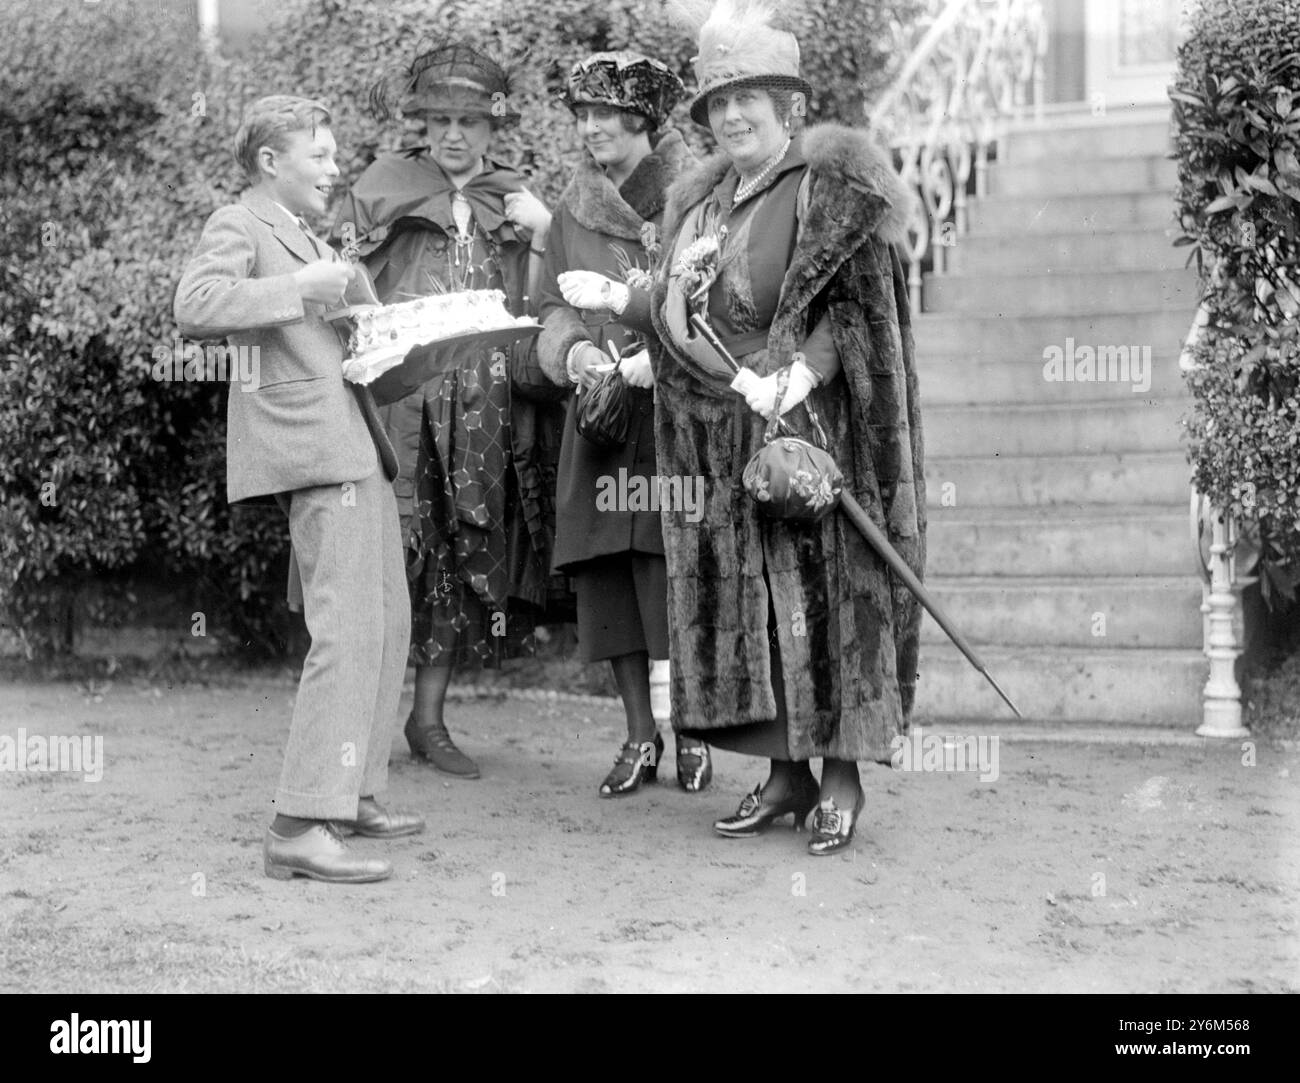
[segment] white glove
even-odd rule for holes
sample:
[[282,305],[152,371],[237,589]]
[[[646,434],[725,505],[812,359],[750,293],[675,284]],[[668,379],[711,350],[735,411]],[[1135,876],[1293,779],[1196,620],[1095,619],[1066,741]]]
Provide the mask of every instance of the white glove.
[[751,391],[758,383],[760,379],[754,371],[748,368],[741,368],[729,386],[747,398]]
[[648,351],[644,349],[632,354],[624,355],[619,366],[619,371],[626,384],[631,387],[649,389],[654,386],[654,379]]
[[783,415],[804,401],[812,389],[820,383],[819,378],[807,364],[801,360],[796,360],[791,364],[788,386],[780,406],[780,414]]
[[744,396],[751,409],[769,419],[774,411],[777,389],[777,376],[773,374],[765,377],[759,377],[752,369],[742,368],[730,385]]
[[[730,386],[744,395],[750,408],[768,420],[774,415],[779,387],[779,374],[775,373],[761,378],[751,370],[744,368],[733,380]],[[782,399],[780,413],[784,414],[805,400],[818,381],[806,364],[796,360],[791,367],[786,393]]]
[[594,272],[584,271],[561,272],[557,277],[557,283],[566,302],[573,307],[593,311],[609,310],[621,315],[627,305],[630,294],[627,286]]

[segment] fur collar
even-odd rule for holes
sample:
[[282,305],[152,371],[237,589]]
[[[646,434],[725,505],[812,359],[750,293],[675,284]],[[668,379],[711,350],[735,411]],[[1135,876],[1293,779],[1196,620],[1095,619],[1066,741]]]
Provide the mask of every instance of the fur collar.
[[[864,130],[828,123],[807,128],[802,134],[799,149],[808,164],[814,187],[813,201],[818,200],[829,185],[832,197],[852,204],[858,213],[844,221],[846,227],[870,214],[873,208],[863,206],[863,196],[883,201],[886,206],[871,232],[888,243],[905,241],[914,199],[895,172],[889,152],[883,148]],[[722,179],[731,163],[725,152],[717,152],[678,179],[669,189],[664,233],[674,237],[686,214],[706,197]]]
[[587,154],[560,199],[581,226],[594,232],[628,240],[639,240],[643,224],[663,210],[669,185],[696,161],[678,131],[669,130],[659,140],[650,154],[641,161],[620,188],[616,189],[600,167]]

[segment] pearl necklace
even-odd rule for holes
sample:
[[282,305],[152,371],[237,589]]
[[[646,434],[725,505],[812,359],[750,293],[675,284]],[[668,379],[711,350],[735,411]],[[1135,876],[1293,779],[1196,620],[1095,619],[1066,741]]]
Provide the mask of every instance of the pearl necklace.
[[737,186],[733,199],[733,207],[751,196],[763,183],[784,158],[791,144],[792,140],[788,137],[779,152],[767,161],[759,173],[747,181],[742,180]]

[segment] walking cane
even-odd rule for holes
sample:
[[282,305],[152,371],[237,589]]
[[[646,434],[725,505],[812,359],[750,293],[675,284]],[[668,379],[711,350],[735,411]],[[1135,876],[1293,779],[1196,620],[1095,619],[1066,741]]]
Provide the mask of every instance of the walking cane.
[[[853,496],[846,489],[841,492],[839,507],[881,557],[900,578],[977,671],[983,676],[1018,718],[1023,718],[1021,712],[993,678],[964,637],[953,625],[915,574],[889,542],[884,533],[870,518]],[[738,374],[741,368],[704,319],[699,314],[692,314],[691,322],[732,371]],[[793,431],[778,417],[777,426],[794,436]]]

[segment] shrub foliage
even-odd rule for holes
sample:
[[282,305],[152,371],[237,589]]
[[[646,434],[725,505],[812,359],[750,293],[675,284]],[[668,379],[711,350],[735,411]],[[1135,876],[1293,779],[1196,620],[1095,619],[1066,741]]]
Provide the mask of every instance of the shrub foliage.
[[1177,78],[1172,90],[1179,175],[1178,209],[1186,243],[1194,246],[1211,321],[1194,354],[1199,366],[1188,379],[1196,402],[1187,423],[1197,487],[1244,521],[1257,521],[1264,546],[1264,591],[1292,597],[1300,575],[1300,233],[1300,0],[1262,0],[1243,6],[1231,0],[1204,0],[1194,15],[1189,35],[1179,50]]
[[[31,649],[68,645],[68,616],[89,579],[120,570],[162,571],[194,585],[195,597],[209,605],[208,620],[232,630],[237,642],[261,652],[286,643],[282,598],[288,538],[279,512],[230,508],[225,500],[223,385],[159,381],[153,368],[177,340],[171,305],[176,283],[208,213],[237,197],[244,183],[230,156],[232,138],[245,103],[267,93],[294,93],[323,98],[333,107],[344,183],[356,177],[379,151],[411,142],[419,128],[408,118],[378,124],[364,110],[370,86],[427,45],[460,35],[514,61],[516,103],[524,122],[503,135],[494,153],[531,171],[539,196],[553,201],[580,151],[568,113],[553,100],[562,69],[594,49],[636,47],[669,62],[691,85],[692,36],[670,20],[659,0],[399,0],[313,0],[285,5],[277,24],[238,58],[208,52],[198,38],[194,5],[153,0],[3,0],[6,33],[0,41],[0,250],[0,620],[21,632]],[[879,50],[889,21],[911,19],[920,0],[807,0],[789,15],[803,47],[805,72],[818,91],[809,118],[861,123],[863,99],[875,93],[896,61]],[[683,105],[675,121],[700,146],[708,137],[690,124]]]

